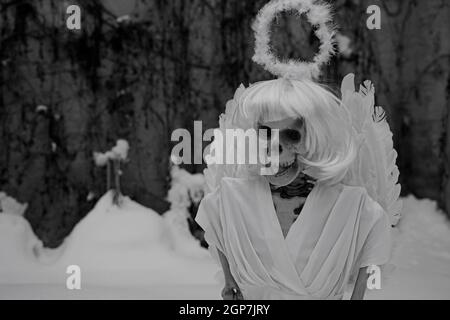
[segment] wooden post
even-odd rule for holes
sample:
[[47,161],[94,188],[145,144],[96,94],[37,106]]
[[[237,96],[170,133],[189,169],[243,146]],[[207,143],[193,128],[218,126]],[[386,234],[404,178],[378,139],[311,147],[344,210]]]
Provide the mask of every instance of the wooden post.
[[120,188],[120,159],[114,159],[113,162],[114,182],[114,190],[113,203],[116,205],[120,206],[121,191]]
[[108,158],[107,162],[106,175],[107,183],[106,187],[106,191],[109,191],[111,188],[111,168],[110,161]]

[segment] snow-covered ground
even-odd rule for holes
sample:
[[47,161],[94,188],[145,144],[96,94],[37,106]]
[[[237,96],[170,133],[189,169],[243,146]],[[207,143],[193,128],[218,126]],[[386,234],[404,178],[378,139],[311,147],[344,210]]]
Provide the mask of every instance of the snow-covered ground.
[[[0,299],[220,299],[221,286],[218,266],[211,259],[207,251],[179,225],[173,222],[182,214],[174,207],[165,218],[125,197],[120,208],[112,205],[112,194],[108,193],[101,199],[93,210],[79,223],[60,248],[53,250],[45,249],[33,233],[28,223],[20,214],[0,213]],[[438,211],[435,202],[408,197],[404,199],[403,217],[395,232],[395,244],[393,262],[395,269],[381,282],[382,289],[368,292],[367,299],[450,299],[450,225],[443,213]],[[66,285],[66,268],[70,265],[78,265],[81,269],[81,290],[67,290]]]
[[[44,299],[62,298],[67,299],[91,298],[134,299],[211,299],[220,298],[219,267],[212,261],[207,250],[200,247],[199,242],[189,234],[188,230],[177,224],[174,218],[181,215],[175,208],[162,217],[155,212],[142,206],[126,197],[122,198],[120,208],[112,204],[113,195],[110,191],[99,201],[91,212],[77,225],[61,247],[55,250],[45,249],[33,233],[28,223],[20,214],[0,214],[0,299],[19,298]],[[67,267],[72,265],[79,266],[81,271],[81,290],[67,290],[66,281],[70,274],[66,273]]]
[[403,215],[395,232],[395,242],[392,263],[396,269],[386,275],[387,279],[382,281],[381,290],[368,291],[367,299],[450,299],[450,224],[444,213],[438,211],[436,203],[429,200],[418,200],[411,196],[403,200]]

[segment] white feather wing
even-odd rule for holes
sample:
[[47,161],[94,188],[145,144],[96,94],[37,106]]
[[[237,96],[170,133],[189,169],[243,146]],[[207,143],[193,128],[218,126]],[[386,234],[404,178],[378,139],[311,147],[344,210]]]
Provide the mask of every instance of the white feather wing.
[[384,111],[379,107],[374,107],[374,97],[375,91],[371,81],[366,81],[360,87],[360,91],[355,90],[353,74],[349,74],[343,80],[341,88],[343,104],[348,108],[352,116],[352,122],[356,139],[359,147],[357,157],[348,172],[344,182],[351,185],[355,185],[365,187],[371,197],[379,203],[389,215],[392,225],[396,225],[399,220],[403,202],[399,199],[401,188],[398,182],[399,172],[396,162],[397,153],[393,146],[392,133],[384,116]]
[[[236,91],[234,97],[227,102],[225,113],[222,113],[219,118],[219,126],[217,134],[215,132],[214,141],[207,147],[209,148],[207,154],[208,159],[215,159],[217,150],[223,150],[225,144],[230,142],[219,139],[217,135],[226,136],[225,130],[229,129],[233,129],[239,117],[237,114],[239,112],[238,107],[239,99],[245,91],[245,86],[241,84]],[[242,171],[239,164],[219,164],[214,162],[208,163],[208,167],[204,170],[204,174],[206,183],[206,193],[214,191],[219,184],[221,179],[224,177],[235,177],[241,175]],[[235,146],[227,146],[224,148],[235,148]]]

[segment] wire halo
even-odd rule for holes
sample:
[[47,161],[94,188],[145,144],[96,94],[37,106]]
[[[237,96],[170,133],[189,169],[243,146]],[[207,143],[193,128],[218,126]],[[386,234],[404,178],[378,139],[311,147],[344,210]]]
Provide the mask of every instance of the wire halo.
[[[323,3],[312,0],[273,0],[268,3],[260,10],[252,27],[255,33],[255,53],[252,60],[261,65],[268,71],[276,76],[291,79],[313,79],[318,77],[320,73],[320,67],[328,62],[335,51],[334,29],[329,25],[332,20],[329,6]],[[315,33],[320,42],[319,50],[311,62],[292,59],[282,62],[274,55],[273,51],[270,47],[270,27],[272,22],[280,13],[285,11],[296,11],[299,15],[305,14],[309,23],[316,28]]]

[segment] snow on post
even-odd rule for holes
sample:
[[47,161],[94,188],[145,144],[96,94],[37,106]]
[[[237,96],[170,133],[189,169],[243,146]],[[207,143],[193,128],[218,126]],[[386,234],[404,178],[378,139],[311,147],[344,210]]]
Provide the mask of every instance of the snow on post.
[[204,195],[206,185],[204,175],[200,173],[192,174],[178,166],[179,160],[172,157],[172,166],[170,172],[171,182],[167,197],[170,204],[170,210],[163,215],[168,224],[177,232],[173,235],[178,248],[185,253],[193,250],[196,251],[200,247],[199,240],[204,238],[202,232],[199,230],[194,231],[194,238],[191,233],[189,225],[194,223],[195,225],[191,210],[195,211]]
[[[107,192],[108,191],[113,188],[114,192],[113,203],[119,205],[120,205],[121,190],[120,189],[120,177],[122,173],[120,166],[124,163],[128,161],[129,144],[125,139],[119,139],[114,147],[110,150],[104,153],[98,152],[94,152],[93,156],[96,166],[101,167],[106,166]],[[111,179],[113,176],[113,180]]]

